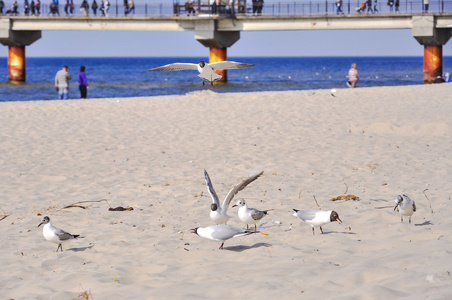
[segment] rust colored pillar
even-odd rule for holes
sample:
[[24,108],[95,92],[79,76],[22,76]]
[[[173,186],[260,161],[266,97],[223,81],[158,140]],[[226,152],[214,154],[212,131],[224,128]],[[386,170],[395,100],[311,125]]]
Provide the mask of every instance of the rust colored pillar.
[[[210,63],[212,63],[222,61],[226,61],[227,59],[227,48],[210,48],[209,64]],[[220,75],[223,76],[218,82],[224,83],[227,82],[227,70],[216,70],[215,72]]]
[[424,48],[424,83],[432,83],[438,76],[442,76],[443,55],[442,54],[442,45],[436,46],[431,46],[425,45]]
[[15,84],[21,84],[25,83],[26,74],[25,67],[25,46],[9,46],[8,57],[8,82]]

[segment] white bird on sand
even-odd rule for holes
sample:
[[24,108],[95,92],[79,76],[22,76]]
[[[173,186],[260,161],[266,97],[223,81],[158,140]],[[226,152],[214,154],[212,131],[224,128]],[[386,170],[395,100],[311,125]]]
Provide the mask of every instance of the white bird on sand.
[[73,235],[62,230],[52,225],[52,223],[49,217],[45,216],[42,221],[38,226],[38,227],[44,224],[43,229],[43,235],[45,238],[47,240],[54,243],[57,243],[58,245],[56,252],[61,248],[61,252],[63,252],[62,245],[62,243],[72,239],[75,239],[79,237],[81,238],[80,235]]
[[221,61],[210,64],[200,60],[199,64],[187,63],[174,63],[151,69],[147,71],[168,71],[191,70],[198,70],[199,74],[198,76],[203,79],[203,86],[205,83],[204,81],[210,82],[212,86],[214,82],[220,80],[222,76],[214,72],[215,70],[238,69],[251,67],[256,65],[254,64],[249,64],[230,61]]
[[407,195],[398,195],[396,200],[395,198],[396,206],[393,208],[395,212],[396,208],[399,213],[401,218],[401,222],[403,222],[403,216],[409,216],[409,224],[411,224],[411,217],[416,210],[416,206],[414,201],[410,199]]
[[191,232],[196,234],[201,237],[208,239],[217,241],[221,241],[222,243],[218,249],[223,249],[224,242],[229,239],[242,236],[248,235],[256,232],[254,232],[240,228],[229,225],[223,224],[218,225],[214,225],[206,227],[198,227],[190,230]]
[[232,200],[237,193],[245,188],[249,184],[255,180],[262,175],[264,171],[259,172],[251,175],[247,178],[232,188],[226,196],[223,202],[222,206],[220,206],[219,199],[214,189],[209,176],[206,170],[204,170],[205,178],[208,191],[212,199],[211,209],[210,216],[211,219],[218,224],[223,224],[227,223],[228,219],[231,218],[227,213],[227,210]]
[[312,226],[313,235],[315,235],[314,230],[314,226],[319,226],[322,234],[323,234],[322,226],[330,222],[336,221],[340,224],[342,223],[337,212],[333,211],[311,210],[298,210],[294,209],[294,216],[298,217],[307,223]]
[[238,200],[236,204],[231,207],[234,207],[239,206],[238,212],[238,216],[239,218],[242,222],[247,224],[247,230],[248,228],[248,224],[254,224],[255,226],[255,233],[257,229],[257,228],[256,224],[266,215],[269,210],[261,211],[254,208],[248,208],[245,199],[240,199],[242,200]]

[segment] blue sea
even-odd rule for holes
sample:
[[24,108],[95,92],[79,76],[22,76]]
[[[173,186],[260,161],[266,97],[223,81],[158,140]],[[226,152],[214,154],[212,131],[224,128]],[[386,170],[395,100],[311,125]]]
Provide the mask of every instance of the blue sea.
[[[64,65],[68,65],[72,79],[70,85],[70,98],[77,99],[81,96],[78,90],[77,75],[81,65],[85,66],[90,87],[87,98],[156,96],[161,95],[179,95],[199,90],[212,89],[219,93],[233,92],[276,91],[317,89],[346,88],[346,76],[352,63],[356,63],[360,76],[359,87],[423,84],[423,57],[417,57],[229,57],[228,60],[257,64],[255,67],[228,71],[228,83],[214,86],[204,86],[196,71],[156,72],[148,72],[147,69],[175,62],[190,62],[197,63],[201,60],[207,60],[207,57],[194,57],[178,58],[170,57],[144,58],[26,58],[26,83],[22,85],[7,84],[7,58],[0,58],[0,101],[54,100],[58,97],[54,87],[54,75]],[[443,72],[452,72],[452,57],[443,57]]]

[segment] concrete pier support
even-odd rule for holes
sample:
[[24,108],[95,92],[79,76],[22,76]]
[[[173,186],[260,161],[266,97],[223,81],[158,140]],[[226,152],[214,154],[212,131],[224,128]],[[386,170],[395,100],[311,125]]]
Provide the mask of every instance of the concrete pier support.
[[41,31],[16,31],[12,30],[12,22],[7,19],[0,19],[0,43],[9,47],[8,58],[8,81],[15,84],[24,83],[26,78],[25,65],[25,46],[29,45],[41,38]]
[[[227,48],[232,46],[235,42],[239,40],[240,36],[240,31],[217,31],[217,20],[200,20],[195,23],[195,38],[206,47],[210,48],[209,59],[210,63],[227,60]],[[224,77],[221,80],[216,82],[227,82],[227,73],[226,69],[221,71],[216,72]]]
[[8,82],[15,84],[20,84],[25,83],[26,74],[25,46],[9,46],[8,57]]
[[443,62],[442,47],[449,40],[452,35],[452,29],[448,28],[436,28],[436,21],[434,16],[413,16],[412,23],[413,21],[413,26],[412,31],[413,35],[420,44],[424,46],[424,61],[423,65],[424,79],[424,83],[432,83],[438,76],[442,76],[443,68],[442,66]]
[[[227,48],[210,48],[209,63],[212,63],[222,61],[226,61],[227,59]],[[215,83],[223,83],[227,82],[227,70],[216,70],[215,72],[223,77],[218,81]]]
[[424,83],[432,83],[438,76],[442,76],[443,72],[443,61],[442,46],[431,46],[425,45],[424,48]]

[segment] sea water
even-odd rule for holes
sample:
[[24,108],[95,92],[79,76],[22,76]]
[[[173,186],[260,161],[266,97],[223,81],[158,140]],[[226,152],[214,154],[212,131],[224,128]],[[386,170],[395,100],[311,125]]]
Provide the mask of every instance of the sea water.
[[[346,88],[347,74],[352,63],[356,63],[360,78],[357,88],[362,87],[423,84],[423,57],[252,57],[230,57],[229,60],[257,64],[252,68],[228,70],[228,83],[211,86],[207,83],[204,87],[197,71],[191,70],[168,72],[149,72],[148,69],[176,62],[184,62],[197,63],[201,60],[207,60],[203,57],[190,57],[178,58],[170,57],[144,58],[26,58],[26,83],[21,85],[7,84],[7,58],[0,58],[0,101],[54,100],[58,98],[54,86],[54,75],[64,65],[68,65],[71,76],[69,96],[72,99],[79,99],[77,76],[80,66],[85,65],[89,85],[88,98],[157,96],[162,95],[178,95],[200,90],[210,89],[220,93],[229,92],[246,92]],[[452,57],[443,57],[443,72],[452,72]]]

